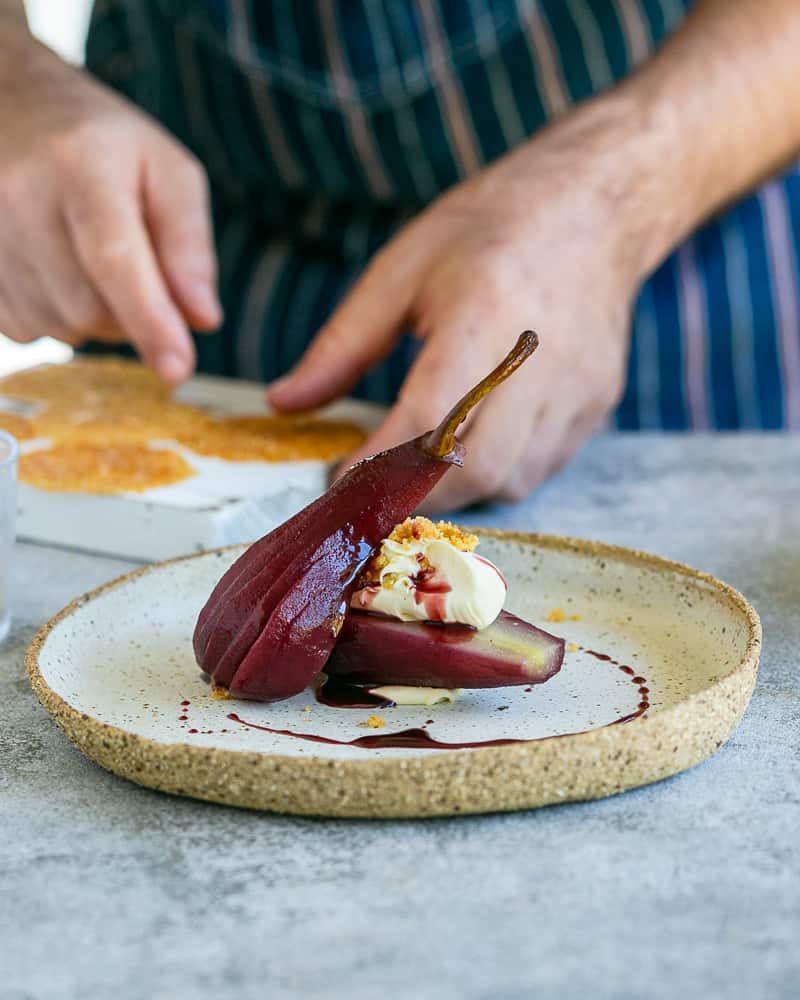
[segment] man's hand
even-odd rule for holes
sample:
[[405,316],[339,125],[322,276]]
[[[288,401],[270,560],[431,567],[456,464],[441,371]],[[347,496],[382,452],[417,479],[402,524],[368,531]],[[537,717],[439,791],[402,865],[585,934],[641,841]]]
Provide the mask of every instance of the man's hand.
[[31,39],[23,25],[3,20],[0,52],[0,330],[16,340],[27,342],[46,335],[77,345],[89,339],[132,342],[146,363],[170,383],[182,380],[194,370],[194,351],[188,328],[211,329],[221,322],[205,173],[193,156],[132,106]]
[[625,191],[613,151],[630,127],[622,115],[595,111],[574,116],[441,197],[380,252],[293,372],[271,388],[269,400],[283,410],[315,406],[348,391],[360,375],[384,356],[404,329],[424,338],[424,345],[386,421],[349,462],[415,436],[435,426],[456,399],[499,361],[523,328],[534,327],[543,341],[535,359],[483,404],[463,434],[468,456],[465,469],[450,471],[425,508],[431,510],[461,506],[489,496],[519,499],[566,460],[617,403],[624,384],[630,305],[638,277],[631,235],[620,219]]
[[349,462],[431,428],[468,386],[492,367],[523,328],[535,327],[543,341],[535,360],[484,404],[464,434],[469,456],[465,470],[449,472],[430,499],[433,510],[454,507],[488,497],[519,498],[565,461],[611,410],[622,392],[631,304],[640,283],[701,220],[800,153],[800,78],[795,67],[800,40],[800,10],[795,0],[700,0],[683,26],[648,63],[619,86],[581,106],[484,172],[451,189],[384,248],[315,340],[295,370],[272,387],[268,399],[279,408],[290,410],[317,405],[348,391],[360,374],[385,356],[400,333],[409,328],[426,342],[386,421]]

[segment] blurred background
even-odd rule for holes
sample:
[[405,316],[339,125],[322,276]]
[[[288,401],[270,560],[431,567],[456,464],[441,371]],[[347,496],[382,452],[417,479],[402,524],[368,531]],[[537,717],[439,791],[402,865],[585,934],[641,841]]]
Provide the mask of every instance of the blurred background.
[[[82,63],[84,44],[92,0],[26,0],[26,8],[30,26],[34,34],[63,57],[75,63]],[[70,348],[46,338],[29,345],[15,344],[0,333],[0,376],[16,369],[48,361],[59,361],[67,359],[71,354]]]

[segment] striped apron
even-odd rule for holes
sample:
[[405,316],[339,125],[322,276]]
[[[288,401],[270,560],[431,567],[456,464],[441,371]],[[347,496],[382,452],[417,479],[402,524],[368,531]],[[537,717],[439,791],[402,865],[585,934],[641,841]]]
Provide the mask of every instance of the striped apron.
[[[197,338],[200,370],[269,381],[295,364],[313,335],[380,245],[438,194],[529,137],[555,116],[628,74],[684,19],[689,0],[98,0],[90,29],[86,62],[91,71],[156,117],[201,158],[210,174],[225,324],[217,334]],[[644,284],[635,306],[627,388],[614,418],[621,429],[800,428],[800,299],[799,295],[800,173],[795,167],[703,225]],[[391,402],[413,358],[413,341],[407,336],[388,359],[362,379],[356,394],[381,402]]]

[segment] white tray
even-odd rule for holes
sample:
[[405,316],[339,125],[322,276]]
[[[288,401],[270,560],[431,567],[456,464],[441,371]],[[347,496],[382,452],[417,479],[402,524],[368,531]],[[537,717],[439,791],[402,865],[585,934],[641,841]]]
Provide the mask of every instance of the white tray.
[[[179,483],[143,492],[110,496],[42,491],[20,482],[18,493],[17,536],[23,539],[143,561],[158,560],[233,543],[253,541],[325,491],[330,465],[314,461],[277,463],[255,462],[233,462],[198,455],[172,442],[169,447],[181,453],[199,474]],[[228,414],[264,413],[264,387],[260,384],[210,376],[196,376],[176,393],[177,399]],[[376,426],[384,413],[380,406],[355,400],[342,400],[320,411],[325,417],[354,421],[369,430]]]

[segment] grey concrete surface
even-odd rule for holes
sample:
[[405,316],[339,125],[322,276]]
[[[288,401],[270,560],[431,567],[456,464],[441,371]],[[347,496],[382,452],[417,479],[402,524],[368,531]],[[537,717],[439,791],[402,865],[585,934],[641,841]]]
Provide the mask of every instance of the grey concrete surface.
[[472,512],[472,522],[572,533],[646,548],[703,567],[745,591],[762,613],[766,642],[757,691],[739,731],[714,758],[682,776],[614,799],[514,815],[419,822],[326,822],[252,814],[149,793],[101,771],[72,749],[35,701],[22,671],[23,650],[39,624],[75,595],[127,568],[124,563],[33,546],[17,546],[13,630],[0,652],[0,997],[150,1000],[242,998],[516,1000],[532,997],[645,998],[787,998],[800,996],[800,669],[800,437],[598,438],[574,465],[525,504]]

